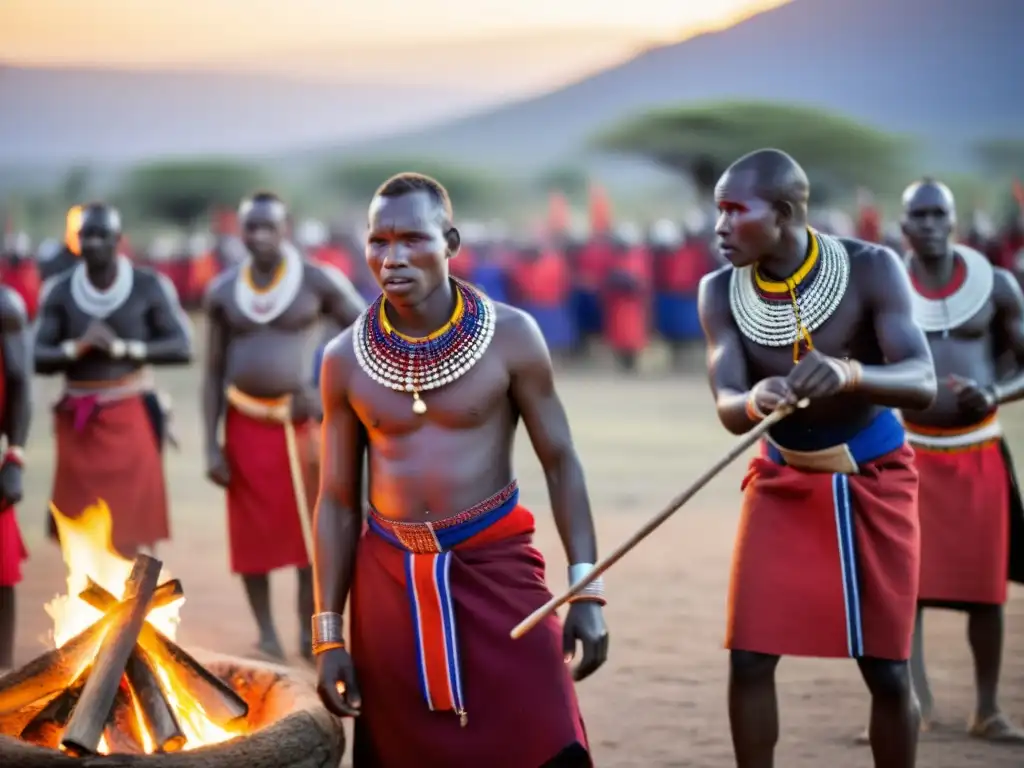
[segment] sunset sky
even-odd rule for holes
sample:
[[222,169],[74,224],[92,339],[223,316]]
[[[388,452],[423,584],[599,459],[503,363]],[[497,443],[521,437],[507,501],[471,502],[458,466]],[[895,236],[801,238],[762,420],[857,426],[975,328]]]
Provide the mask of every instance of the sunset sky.
[[313,0],[0,0],[0,58],[10,63],[41,64],[143,65],[190,64],[257,53],[268,48],[275,51],[342,42],[376,44],[398,39],[423,41],[490,36],[501,32],[575,28],[633,29],[655,39],[674,39],[708,26],[727,24],[754,11],[781,4],[782,0],[589,0]]

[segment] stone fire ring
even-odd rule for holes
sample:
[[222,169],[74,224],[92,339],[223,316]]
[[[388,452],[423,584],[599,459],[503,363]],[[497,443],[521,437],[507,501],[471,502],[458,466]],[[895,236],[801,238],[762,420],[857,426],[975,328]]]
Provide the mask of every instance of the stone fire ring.
[[0,765],[22,768],[218,768],[338,768],[344,751],[345,740],[342,724],[322,706],[311,683],[302,679],[286,667],[207,653],[195,653],[196,657],[212,672],[230,684],[249,704],[248,731],[246,735],[218,744],[170,754],[132,755],[123,754],[78,758],[21,741],[17,735],[38,709],[0,719]]

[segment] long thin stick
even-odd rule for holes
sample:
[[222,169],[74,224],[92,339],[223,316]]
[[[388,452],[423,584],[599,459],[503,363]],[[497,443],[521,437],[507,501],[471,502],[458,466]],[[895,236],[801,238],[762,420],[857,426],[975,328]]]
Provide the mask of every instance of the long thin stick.
[[621,559],[677,511],[711,480],[766,434],[770,428],[798,408],[808,405],[805,399],[795,406],[782,407],[774,411],[744,436],[723,456],[684,491],[678,495],[660,512],[613,552],[602,560],[582,578],[561,595],[554,597],[513,628],[510,634],[513,639],[520,638],[576,595]]
[[285,434],[289,465],[300,523],[301,529],[308,558],[312,561],[314,554],[312,527],[309,504],[305,484],[305,478],[294,425],[289,416],[283,423]]

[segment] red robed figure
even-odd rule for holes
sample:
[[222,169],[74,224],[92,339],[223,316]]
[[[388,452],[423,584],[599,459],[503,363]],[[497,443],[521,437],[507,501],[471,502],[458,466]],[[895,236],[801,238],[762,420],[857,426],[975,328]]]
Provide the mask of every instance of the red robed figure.
[[643,246],[632,246],[625,253],[613,254],[603,294],[603,310],[604,336],[609,346],[616,351],[633,353],[642,351],[648,346],[651,297],[651,268],[649,255]]
[[[22,580],[21,564],[29,555],[22,538],[16,516],[16,509],[12,507],[0,508],[0,587],[14,587]],[[0,413],[4,412],[6,405],[6,378],[0,374]],[[3,370],[2,350],[0,350],[0,371]]]

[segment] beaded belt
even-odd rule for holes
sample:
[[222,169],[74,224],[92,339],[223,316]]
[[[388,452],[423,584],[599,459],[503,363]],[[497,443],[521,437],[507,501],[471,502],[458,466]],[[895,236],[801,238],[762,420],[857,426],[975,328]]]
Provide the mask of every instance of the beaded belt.
[[289,395],[273,398],[259,398],[245,393],[233,385],[226,389],[225,395],[227,402],[242,414],[256,420],[283,423],[290,420],[291,405]]
[[904,444],[906,438],[904,428],[893,410],[887,409],[880,412],[867,427],[844,443],[813,451],[800,451],[783,447],[773,442],[770,438],[765,441],[767,457],[775,463],[790,466],[801,471],[840,474],[857,474],[860,466],[895,450]]
[[905,424],[908,442],[913,446],[938,451],[952,451],[969,448],[1000,439],[1003,435],[1003,430],[995,412],[979,423],[959,428],[939,428]]
[[510,484],[496,493],[471,507],[456,514],[436,521],[418,522],[395,521],[383,516],[370,504],[368,522],[372,529],[390,542],[415,554],[436,554],[448,550],[482,530],[513,510],[518,505],[518,484],[514,479]]

